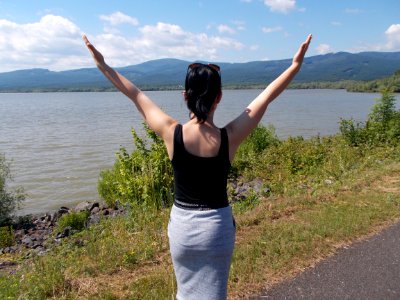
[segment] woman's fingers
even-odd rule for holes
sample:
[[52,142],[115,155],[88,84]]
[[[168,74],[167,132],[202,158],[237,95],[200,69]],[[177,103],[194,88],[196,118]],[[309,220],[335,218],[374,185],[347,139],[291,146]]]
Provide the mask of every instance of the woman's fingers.
[[303,47],[304,55],[307,50],[310,43],[312,39],[312,34],[309,34],[306,40],[303,44]]

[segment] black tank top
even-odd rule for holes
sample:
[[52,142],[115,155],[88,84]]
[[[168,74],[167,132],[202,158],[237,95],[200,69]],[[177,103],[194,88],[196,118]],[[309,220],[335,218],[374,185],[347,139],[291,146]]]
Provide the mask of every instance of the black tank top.
[[178,124],[175,129],[174,136],[174,151],[172,160],[172,164],[174,172],[175,192],[175,199],[174,204],[179,207],[186,209],[195,209],[199,210],[208,209],[215,209],[228,206],[228,199],[226,190],[228,173],[231,165],[229,159],[229,148],[227,132],[225,128],[220,129],[221,135],[220,149],[216,157],[200,157],[187,152],[183,142],[182,125]]

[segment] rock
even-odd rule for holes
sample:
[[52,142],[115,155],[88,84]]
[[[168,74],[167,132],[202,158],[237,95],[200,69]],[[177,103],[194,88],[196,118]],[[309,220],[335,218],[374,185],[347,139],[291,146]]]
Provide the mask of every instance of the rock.
[[4,253],[15,253],[16,251],[16,247],[10,246],[12,247],[7,247],[3,249]]
[[89,210],[90,212],[94,212],[92,211],[96,209],[100,210],[100,206],[98,202],[94,202],[91,206]]
[[15,266],[18,264],[12,261],[1,261],[0,264],[0,269],[7,267],[14,266]]
[[67,237],[71,235],[72,228],[69,226],[65,228],[64,229],[62,233],[62,237]]
[[26,232],[24,229],[18,229],[20,230],[15,230],[14,233],[14,238],[16,241],[23,240],[21,239],[25,236]]
[[324,183],[328,185],[330,185],[334,182],[331,181],[333,180],[328,179],[324,180]]
[[21,243],[25,246],[29,248],[32,248],[34,243],[33,244],[33,240],[30,238],[32,237],[26,236],[22,239]]
[[90,211],[92,215],[94,214],[98,214],[100,210],[100,208],[98,207],[94,207],[94,208],[90,210],[92,211]]
[[50,249],[46,249],[43,247],[37,247],[39,248],[35,248],[34,250],[37,254],[38,256],[42,256],[46,254],[49,250]]
[[44,221],[48,223],[52,221],[52,214],[46,214],[45,217]]
[[34,249],[36,249],[40,247],[43,249],[43,245],[41,243],[35,242],[32,247]]
[[257,179],[252,182],[253,189],[256,193],[260,193],[262,192],[263,182],[261,180]]
[[59,215],[58,210],[57,212],[53,212],[51,215],[51,223],[54,224],[58,219]]
[[99,223],[101,219],[100,215],[96,215],[98,214],[94,215],[93,214],[88,218],[87,223],[87,225],[88,227],[92,225],[97,224]]
[[89,211],[91,209],[93,204],[87,201],[83,201],[85,202],[82,202],[77,205],[76,206],[74,210],[78,212],[83,211]]
[[56,243],[57,242],[60,242],[61,239],[66,237],[70,236],[72,232],[72,228],[69,226],[67,227],[65,227],[63,231],[58,233],[57,234],[55,238]]
[[58,214],[57,219],[64,214],[69,213],[70,209],[69,211],[69,208],[65,207],[60,207],[59,211],[58,209]]

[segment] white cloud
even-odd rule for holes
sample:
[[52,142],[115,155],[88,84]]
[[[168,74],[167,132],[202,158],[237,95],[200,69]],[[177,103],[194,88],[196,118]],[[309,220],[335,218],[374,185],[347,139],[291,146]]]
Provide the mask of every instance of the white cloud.
[[349,49],[348,51],[352,52],[375,51],[400,51],[400,24],[393,24],[388,27],[388,28],[384,33],[386,37],[386,41],[379,44],[359,43],[359,45],[357,45]]
[[296,1],[294,0],[264,0],[264,4],[269,7],[271,11],[276,12],[287,13],[291,10],[295,9],[296,5]]
[[[85,67],[94,67],[93,62],[81,38],[82,34],[81,29],[71,21],[64,17],[52,15],[46,15],[36,22],[24,24],[20,24],[4,19],[0,19],[0,72],[22,69],[35,68],[44,68],[52,70],[62,70]],[[240,51],[246,47],[236,39],[203,33],[195,33],[188,31],[177,25],[160,22],[154,25],[146,25],[138,28],[132,36],[128,37],[111,25],[110,20],[110,26],[103,29],[103,32],[97,35],[88,35],[93,44],[103,53],[108,63],[113,66],[123,66],[140,63],[149,60],[161,58],[175,58],[191,60],[215,60],[219,58],[221,53]]]
[[385,32],[385,33],[387,40],[385,47],[388,50],[393,50],[397,51],[400,50],[400,24],[392,24]]
[[100,19],[109,23],[114,26],[121,24],[129,24],[133,26],[135,26],[139,25],[139,21],[137,19],[130,16],[124,14],[118,11],[110,15],[100,15]]
[[83,54],[85,49],[82,48],[81,37],[81,31],[76,25],[67,19],[59,16],[51,15],[46,15],[37,22],[33,23],[21,24],[2,19],[0,22],[0,71],[6,71],[16,69],[30,68],[34,67],[45,68],[50,68],[54,70],[61,69],[68,67],[74,67],[72,62],[76,61],[80,65],[79,59]]
[[318,54],[326,54],[332,52],[331,46],[327,44],[321,44],[316,47],[316,50]]
[[131,39],[120,35],[110,34],[104,34],[95,38],[95,44],[103,53],[110,64],[116,66],[124,66],[154,59],[171,57],[175,58],[195,60],[195,59],[214,60],[218,58],[219,51],[229,49],[239,50],[244,48],[243,44],[233,39],[217,36],[210,36],[204,33],[194,33],[186,31],[177,25],[159,22],[155,25],[147,25],[139,28],[140,35]]
[[281,31],[284,29],[280,26],[276,26],[278,27],[263,27],[262,30],[264,33],[271,33]]
[[235,33],[235,30],[227,25],[223,24],[222,24],[217,27],[218,31],[218,32],[222,33],[226,33],[233,34]]

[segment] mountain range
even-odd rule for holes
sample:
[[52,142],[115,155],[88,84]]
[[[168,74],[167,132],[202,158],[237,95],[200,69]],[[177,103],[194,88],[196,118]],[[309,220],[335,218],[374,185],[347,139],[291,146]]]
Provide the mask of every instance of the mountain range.
[[[305,58],[301,71],[297,75],[294,81],[299,83],[310,82],[332,82],[346,80],[364,81],[377,79],[392,75],[395,71],[400,69],[400,52],[367,52],[355,53],[340,52],[309,57]],[[45,69],[31,69],[0,73],[0,92],[58,91],[93,91],[110,90],[112,87],[97,68],[84,68],[80,69],[55,72]],[[116,69],[122,74],[132,81],[142,89],[180,89],[184,83],[187,67],[190,62],[176,59],[160,59]],[[227,88],[232,87],[238,88],[268,84],[286,68],[290,65],[291,59],[269,61],[257,61],[242,63],[219,63],[221,69],[223,86]]]

